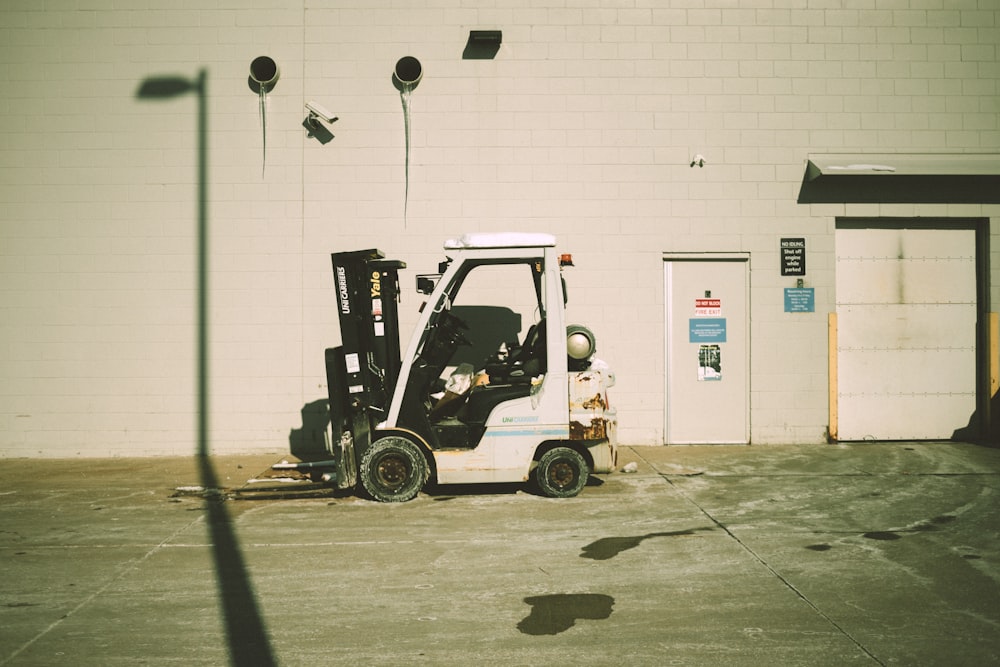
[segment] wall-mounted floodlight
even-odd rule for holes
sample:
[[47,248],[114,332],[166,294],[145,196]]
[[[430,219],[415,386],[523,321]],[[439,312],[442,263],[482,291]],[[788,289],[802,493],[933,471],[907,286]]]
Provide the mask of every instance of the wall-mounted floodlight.
[[463,59],[493,59],[499,50],[502,42],[502,30],[471,30],[463,54]]

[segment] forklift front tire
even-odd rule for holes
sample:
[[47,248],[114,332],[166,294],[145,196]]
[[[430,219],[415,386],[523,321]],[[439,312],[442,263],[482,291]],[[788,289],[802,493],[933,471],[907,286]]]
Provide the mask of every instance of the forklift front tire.
[[589,472],[588,466],[582,455],[574,449],[567,447],[556,447],[544,453],[539,460],[534,472],[534,483],[538,490],[547,497],[560,498],[574,497],[580,493],[586,485]]
[[364,490],[372,499],[382,502],[405,502],[415,497],[428,479],[429,471],[426,459],[416,444],[405,438],[396,436],[388,436],[375,441],[363,456],[359,470],[361,484]]

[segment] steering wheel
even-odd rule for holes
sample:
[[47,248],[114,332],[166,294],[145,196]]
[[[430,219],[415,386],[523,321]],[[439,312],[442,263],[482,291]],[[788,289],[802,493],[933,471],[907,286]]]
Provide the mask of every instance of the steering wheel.
[[460,345],[472,346],[472,343],[462,331],[469,331],[469,326],[463,320],[446,310],[441,312],[438,324],[443,334],[447,335],[450,340]]

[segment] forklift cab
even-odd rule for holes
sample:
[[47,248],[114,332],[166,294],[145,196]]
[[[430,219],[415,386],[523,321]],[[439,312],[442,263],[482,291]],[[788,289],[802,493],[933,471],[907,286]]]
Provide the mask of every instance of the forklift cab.
[[[566,423],[565,401],[543,405],[544,387],[550,382],[552,374],[566,376],[566,358],[562,349],[552,355],[547,340],[561,341],[562,335],[549,336],[550,323],[557,332],[564,331],[561,314],[564,303],[564,291],[552,236],[538,234],[498,235],[467,235],[446,245],[449,259],[441,276],[418,276],[418,283],[424,287],[434,284],[417,326],[419,334],[403,356],[402,367],[385,428],[402,429],[419,436],[431,450],[473,449],[480,443],[492,413],[512,400],[529,405],[532,415],[507,423]],[[549,322],[550,304],[555,304],[556,322]]]

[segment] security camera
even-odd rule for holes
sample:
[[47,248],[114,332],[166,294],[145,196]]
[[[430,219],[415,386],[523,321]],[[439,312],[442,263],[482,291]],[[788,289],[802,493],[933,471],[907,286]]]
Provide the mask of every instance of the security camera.
[[336,116],[316,101],[310,101],[305,104],[306,109],[309,111],[311,117],[321,119],[328,123],[332,123],[337,120]]

